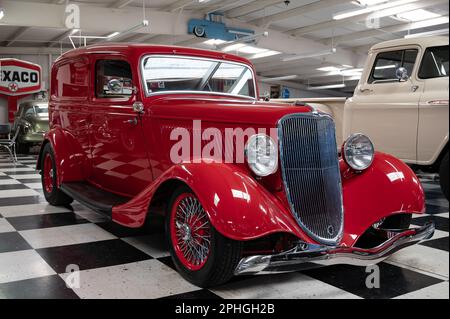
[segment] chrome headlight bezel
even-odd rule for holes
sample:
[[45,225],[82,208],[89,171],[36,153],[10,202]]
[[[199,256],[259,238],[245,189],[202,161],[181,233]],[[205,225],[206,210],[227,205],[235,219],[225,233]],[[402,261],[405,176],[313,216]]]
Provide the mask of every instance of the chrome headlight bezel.
[[[375,156],[375,151],[374,146],[372,142],[369,137],[365,135],[360,133],[356,133],[351,135],[344,143],[342,149],[342,156],[347,165],[356,171],[360,172],[368,169],[373,163]],[[361,150],[365,154],[354,154],[357,149],[361,152]],[[356,143],[363,144],[365,145],[355,148]],[[362,150],[360,149],[365,148]]]
[[[273,139],[269,136],[265,134],[255,134],[249,138],[246,144],[245,149],[245,155],[247,163],[249,167],[253,173],[260,177],[264,177],[272,175],[278,171],[278,149],[277,145]],[[264,159],[261,157],[265,157]]]

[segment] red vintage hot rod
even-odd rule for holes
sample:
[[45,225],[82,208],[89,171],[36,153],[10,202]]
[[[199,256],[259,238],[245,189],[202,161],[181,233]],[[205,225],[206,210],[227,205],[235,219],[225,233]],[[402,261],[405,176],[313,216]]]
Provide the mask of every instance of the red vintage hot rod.
[[76,200],[96,211],[107,215],[123,226],[138,228],[157,214],[165,215],[167,240],[174,263],[182,276],[198,286],[214,286],[225,282],[235,275],[289,271],[338,263],[364,265],[377,263],[402,248],[431,237],[434,231],[433,224],[409,229],[411,215],[425,212],[424,195],[420,182],[408,166],[392,156],[376,152],[369,138],[360,134],[350,136],[342,147],[342,156],[338,156],[333,119],[306,105],[290,105],[259,102],[254,67],[245,59],[224,53],[168,46],[108,44],[85,47],[64,54],[54,64],[51,77],[50,120],[51,126],[40,151],[37,167],[41,172],[45,197],[51,205],[66,205]]

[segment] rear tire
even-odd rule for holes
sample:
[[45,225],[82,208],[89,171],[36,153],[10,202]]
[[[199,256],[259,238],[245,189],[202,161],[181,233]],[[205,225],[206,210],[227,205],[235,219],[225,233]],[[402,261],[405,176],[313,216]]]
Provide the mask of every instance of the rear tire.
[[442,161],[441,161],[439,173],[441,189],[445,197],[449,200],[449,152],[447,152]]
[[57,186],[57,172],[54,154],[50,143],[47,143],[44,148],[42,153],[41,164],[42,162],[41,171],[41,178],[43,191],[45,199],[52,205],[57,206],[64,206],[69,204],[73,202],[73,199],[61,191]]
[[[232,240],[221,235],[210,223],[209,218],[195,194],[187,186],[182,186],[175,191],[169,204],[166,216],[166,234],[172,259],[178,271],[183,278],[197,286],[205,288],[219,285],[225,283],[233,277],[235,269],[241,259],[242,249],[242,242]],[[192,257],[197,251],[201,251],[196,258]],[[195,223],[200,224],[205,227],[196,226]],[[194,247],[191,251],[189,247]]]

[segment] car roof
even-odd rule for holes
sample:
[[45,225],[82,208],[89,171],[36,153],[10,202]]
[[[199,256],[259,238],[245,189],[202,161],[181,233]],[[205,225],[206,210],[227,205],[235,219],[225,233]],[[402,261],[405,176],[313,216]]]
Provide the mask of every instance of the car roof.
[[91,45],[66,52],[56,61],[56,64],[59,60],[77,57],[81,55],[94,54],[119,54],[129,56],[131,55],[139,57],[146,54],[168,54],[192,56],[224,60],[252,65],[250,61],[242,57],[218,51],[199,49],[177,46],[158,45],[150,44],[122,43],[103,43],[101,44]]
[[387,48],[391,47],[411,45],[418,45],[424,48],[435,46],[443,46],[449,44],[449,37],[439,36],[434,36],[430,37],[422,37],[403,39],[399,39],[381,42],[373,46],[370,50],[375,50]]

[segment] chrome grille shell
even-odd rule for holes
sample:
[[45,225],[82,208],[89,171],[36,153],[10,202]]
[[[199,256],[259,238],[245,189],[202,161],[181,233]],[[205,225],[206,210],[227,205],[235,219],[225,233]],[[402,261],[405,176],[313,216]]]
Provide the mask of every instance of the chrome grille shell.
[[336,142],[334,122],[330,115],[315,112],[311,113],[297,113],[283,117],[278,124],[278,129],[280,164],[285,192],[290,206],[291,212],[299,225],[307,235],[318,242],[328,245],[337,245],[342,237],[344,221],[344,214],[342,192],[342,186]]

